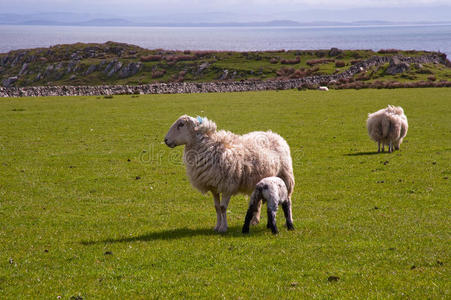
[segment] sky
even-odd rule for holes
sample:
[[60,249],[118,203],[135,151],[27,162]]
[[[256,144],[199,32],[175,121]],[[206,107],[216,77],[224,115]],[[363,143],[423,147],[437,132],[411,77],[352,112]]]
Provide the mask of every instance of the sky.
[[387,20],[393,21],[397,19],[402,21],[417,20],[421,17],[423,21],[451,21],[451,0],[248,0],[244,1],[234,0],[83,0],[0,0],[0,14],[10,13],[21,14],[65,12],[89,15],[93,17],[136,17],[147,18],[157,21],[165,20],[172,21],[205,21],[212,22],[216,20],[220,22],[229,21],[264,21],[284,19],[298,21],[312,21],[320,19],[322,21],[354,21],[358,19]]

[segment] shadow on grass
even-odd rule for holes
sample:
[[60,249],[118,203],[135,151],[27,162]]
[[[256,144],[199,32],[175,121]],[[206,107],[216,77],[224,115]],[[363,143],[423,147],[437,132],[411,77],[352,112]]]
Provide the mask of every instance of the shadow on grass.
[[352,153],[344,154],[344,156],[360,156],[375,155],[379,154],[382,155],[387,154],[391,154],[388,152],[358,152],[356,153]]
[[[81,245],[93,245],[97,244],[118,243],[126,243],[140,241],[168,240],[178,239],[187,237],[202,236],[213,236],[236,237],[246,237],[250,235],[243,235],[241,232],[241,226],[233,226],[229,228],[227,232],[223,234],[215,232],[212,228],[194,228],[196,229],[185,228],[173,229],[147,233],[135,236],[124,237],[114,238],[109,238],[101,240],[95,241],[81,241]],[[259,226],[251,228],[251,232],[258,233],[267,230],[263,226]]]

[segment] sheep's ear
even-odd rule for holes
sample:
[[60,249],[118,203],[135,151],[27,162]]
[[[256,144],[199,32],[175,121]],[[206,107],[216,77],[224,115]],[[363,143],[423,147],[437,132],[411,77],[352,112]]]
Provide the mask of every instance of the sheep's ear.
[[194,130],[197,131],[201,128],[200,127],[204,122],[204,118],[203,118],[199,116],[195,117],[197,118],[192,118],[194,125]]

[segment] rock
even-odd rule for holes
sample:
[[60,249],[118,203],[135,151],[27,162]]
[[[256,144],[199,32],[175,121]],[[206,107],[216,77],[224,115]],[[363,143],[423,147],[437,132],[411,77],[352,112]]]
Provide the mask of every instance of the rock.
[[113,60],[111,61],[110,61],[104,70],[104,73],[107,74],[108,74],[115,64],[116,64],[117,60]]
[[59,63],[55,65],[55,70],[59,71],[63,69],[63,64],[64,63],[60,62]]
[[11,64],[11,66],[14,66],[20,62],[24,57],[26,53],[24,52],[20,52],[22,53],[17,54],[13,60]]
[[122,63],[120,62],[116,62],[110,70],[107,75],[109,77],[113,76],[116,73],[122,68]]
[[343,51],[341,49],[335,48],[331,48],[329,51],[329,56],[336,56],[340,55]]
[[16,76],[12,77],[10,77],[2,81],[2,83],[4,87],[8,87],[14,83],[18,80],[18,77]]
[[223,80],[227,79],[229,72],[227,69],[223,71],[223,73],[219,78],[219,80]]
[[72,72],[77,64],[77,62],[72,60],[73,61],[70,61],[67,67],[66,72],[67,74]]
[[21,75],[25,75],[28,67],[28,63],[24,63],[18,75],[21,76]]
[[132,76],[139,72],[139,71],[141,68],[142,64],[139,62],[137,63],[133,62],[125,66],[120,70],[119,75],[120,78],[124,78]]
[[199,67],[198,72],[199,73],[200,73],[209,67],[211,65],[207,62],[202,63]]
[[403,62],[397,57],[393,57],[390,59],[389,66],[385,72],[385,73],[389,75],[393,75],[405,72],[409,70],[410,66],[407,62]]
[[86,72],[83,74],[86,76],[96,71],[97,66],[94,64],[92,65],[90,65]]

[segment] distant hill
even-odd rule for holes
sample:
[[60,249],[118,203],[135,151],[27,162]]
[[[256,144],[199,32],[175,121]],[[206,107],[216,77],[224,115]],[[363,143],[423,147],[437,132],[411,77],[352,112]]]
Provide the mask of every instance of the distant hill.
[[[265,21],[235,22],[227,22],[185,21],[146,21],[153,19],[150,17],[146,19],[140,17],[136,20],[133,18],[98,17],[94,18],[90,15],[83,14],[61,13],[46,13],[44,14],[33,14],[29,15],[11,14],[0,14],[0,25],[37,25],[60,26],[132,26],[155,27],[286,27],[319,26],[358,26],[381,25],[399,25],[410,24],[413,22],[394,22],[379,20],[366,20],[349,22],[329,21],[308,21],[302,22],[285,19]],[[419,24],[427,24],[432,23],[436,24],[443,23],[451,23],[451,22],[419,22]]]

